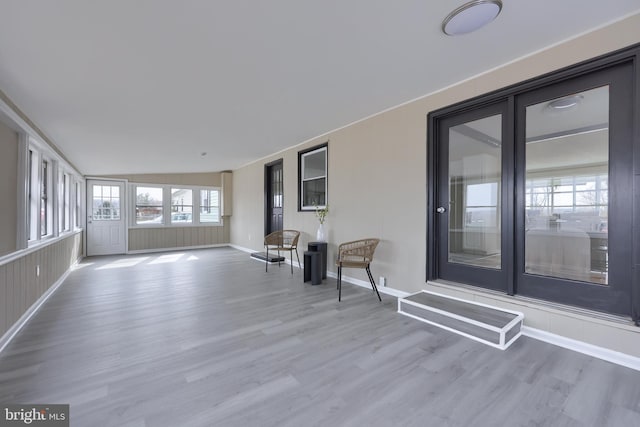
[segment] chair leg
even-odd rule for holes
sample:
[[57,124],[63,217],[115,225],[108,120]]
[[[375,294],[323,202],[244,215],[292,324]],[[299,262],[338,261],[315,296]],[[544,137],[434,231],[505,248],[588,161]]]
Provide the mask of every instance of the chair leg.
[[269,256],[268,257],[269,253],[268,246],[266,246],[266,256],[265,267],[265,271],[268,272]]
[[290,250],[289,253],[290,251],[290,259],[291,263],[290,261],[291,267],[291,274],[293,274],[293,258],[292,260],[293,251]]
[[278,253],[279,267],[281,266],[281,262],[280,258],[281,256],[279,248],[277,252]]
[[339,303],[341,300],[341,284],[342,268],[340,265],[338,268],[338,274],[337,285],[339,292]]
[[373,277],[370,271],[369,265],[368,267],[367,265],[366,270],[367,272],[373,289],[376,293],[378,297],[380,302],[381,302],[381,298],[378,291]]
[[301,263],[300,265],[299,255],[297,250],[297,246],[295,250],[296,252],[297,259],[298,261],[299,269],[301,269]]

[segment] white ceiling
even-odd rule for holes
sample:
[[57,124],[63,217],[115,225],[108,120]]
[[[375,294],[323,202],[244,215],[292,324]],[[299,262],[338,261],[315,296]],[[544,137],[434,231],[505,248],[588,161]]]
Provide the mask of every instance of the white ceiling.
[[63,151],[84,174],[205,172],[231,169],[399,104],[424,95],[550,45],[640,11],[639,0],[504,0],[503,12],[490,26],[468,35],[448,38],[440,30],[441,20],[463,1],[409,0],[326,0],[318,2],[299,0],[248,1],[166,0],[112,0],[108,1],[64,0],[0,0],[0,87]]

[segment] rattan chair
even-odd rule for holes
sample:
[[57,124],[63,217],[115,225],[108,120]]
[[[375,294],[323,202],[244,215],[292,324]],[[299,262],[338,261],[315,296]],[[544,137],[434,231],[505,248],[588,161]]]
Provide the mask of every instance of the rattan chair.
[[[278,251],[278,257],[280,257],[280,252],[290,251],[291,257],[291,272],[293,275],[293,263],[292,254],[295,250],[298,261],[299,269],[300,267],[300,262],[297,247],[300,232],[295,230],[279,230],[271,233],[264,238],[264,245],[266,249],[267,259],[265,269],[265,271],[268,271],[269,257],[269,249]],[[280,265],[280,260],[278,264]]]
[[339,302],[341,299],[341,288],[342,268],[364,268],[368,275],[373,290],[377,295],[381,302],[381,298],[370,270],[370,264],[373,259],[374,252],[379,242],[378,238],[368,238],[340,244],[338,250],[338,256],[336,263],[338,268],[337,285],[339,292]]

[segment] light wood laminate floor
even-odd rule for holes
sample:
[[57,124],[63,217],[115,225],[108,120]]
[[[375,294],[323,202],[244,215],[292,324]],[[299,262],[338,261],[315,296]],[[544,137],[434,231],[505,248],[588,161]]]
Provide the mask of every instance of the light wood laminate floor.
[[640,426],[640,372],[524,337],[504,352],[397,314],[395,298],[385,295],[381,304],[370,290],[350,285],[343,286],[343,301],[338,303],[334,279],[317,286],[302,283],[302,272],[295,268],[293,277],[287,264],[264,271],[264,264],[231,247],[159,254],[88,258],[82,263],[0,355],[0,403],[70,403],[72,426],[541,426]]

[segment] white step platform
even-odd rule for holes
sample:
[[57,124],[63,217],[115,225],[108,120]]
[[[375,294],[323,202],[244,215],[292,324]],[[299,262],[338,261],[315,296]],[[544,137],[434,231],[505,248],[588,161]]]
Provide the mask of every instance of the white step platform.
[[521,334],[521,330],[524,317],[523,313],[508,310],[432,292],[422,291],[417,293],[398,299],[398,312],[409,317],[425,322],[503,350],[507,349]]

